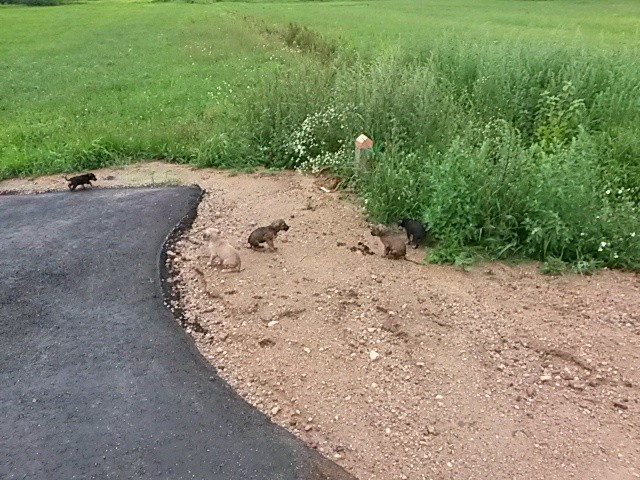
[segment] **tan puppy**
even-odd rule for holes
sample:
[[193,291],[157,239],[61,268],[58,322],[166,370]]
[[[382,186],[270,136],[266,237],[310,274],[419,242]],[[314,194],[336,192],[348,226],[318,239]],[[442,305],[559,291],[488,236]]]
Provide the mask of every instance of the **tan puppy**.
[[278,232],[282,230],[286,231],[290,228],[283,219],[273,221],[269,226],[256,228],[250,235],[248,239],[248,242],[253,249],[261,249],[261,243],[267,243],[271,251],[277,250],[273,242],[277,236]]
[[215,259],[217,265],[227,273],[230,272],[241,272],[241,261],[239,253],[225,240],[219,236],[217,230],[210,228],[204,231],[203,237],[208,243],[208,247],[210,254],[210,258],[207,264],[210,267]]
[[383,225],[374,225],[371,229],[371,235],[379,237],[384,247],[384,256],[394,259],[406,258],[406,245],[402,237],[392,235],[388,228]]

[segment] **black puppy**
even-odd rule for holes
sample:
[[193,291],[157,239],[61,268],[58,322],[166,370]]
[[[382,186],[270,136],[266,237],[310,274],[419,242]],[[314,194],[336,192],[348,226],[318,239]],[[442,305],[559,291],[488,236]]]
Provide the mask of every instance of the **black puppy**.
[[414,249],[417,249],[420,244],[425,240],[426,236],[426,230],[424,225],[420,221],[411,219],[403,218],[398,224],[399,226],[404,228],[406,231],[408,242],[412,244]]
[[89,173],[81,175],[75,176],[70,178],[64,177],[67,182],[68,180],[68,186],[70,190],[75,190],[78,186],[82,185],[84,190],[86,183],[92,187],[91,180],[97,181],[96,176],[92,173]]

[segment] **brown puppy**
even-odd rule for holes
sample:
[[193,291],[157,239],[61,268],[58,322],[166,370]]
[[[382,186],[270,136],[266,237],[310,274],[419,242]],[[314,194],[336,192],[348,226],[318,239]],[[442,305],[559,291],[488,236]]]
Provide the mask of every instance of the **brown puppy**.
[[402,259],[418,265],[424,265],[421,263],[406,257],[406,244],[402,237],[394,235],[385,225],[376,225],[371,227],[371,234],[374,236],[378,236],[384,246],[384,256],[394,259]]
[[398,236],[394,236],[386,226],[382,225],[374,225],[371,229],[371,235],[379,237],[384,247],[384,256],[394,259],[404,258],[406,255],[406,245],[403,239]]
[[86,187],[86,183],[92,187],[91,180],[97,181],[96,176],[92,173],[87,173],[81,175],[75,176],[70,178],[64,177],[68,184],[68,188],[73,191],[79,186],[82,185],[84,190]]
[[272,251],[278,250],[273,243],[274,239],[277,237],[277,233],[282,230],[286,231],[290,228],[283,219],[278,219],[270,224],[269,226],[256,228],[251,234],[248,239],[248,242],[253,249],[262,249],[261,244],[266,242]]
[[217,265],[227,273],[230,272],[241,272],[241,260],[238,252],[225,240],[221,238],[216,230],[210,228],[204,231],[203,237],[208,243],[208,247],[210,254],[210,258],[207,265],[210,267],[215,259]]

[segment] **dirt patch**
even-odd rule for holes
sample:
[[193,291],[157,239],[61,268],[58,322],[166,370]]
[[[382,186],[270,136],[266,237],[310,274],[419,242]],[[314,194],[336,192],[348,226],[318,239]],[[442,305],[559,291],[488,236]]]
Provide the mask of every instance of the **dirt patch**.
[[[203,354],[246,400],[361,479],[477,478],[610,479],[640,478],[640,278],[634,274],[605,271],[591,277],[539,275],[534,265],[482,264],[466,272],[456,268],[382,259],[379,240],[371,236],[359,208],[336,193],[324,193],[311,178],[293,173],[239,175],[150,162],[120,169],[96,170],[99,186],[198,183],[206,192],[191,232],[167,253],[186,318],[185,325]],[[207,256],[199,231],[210,226],[218,229],[241,254],[244,271],[225,274],[206,266]],[[245,249],[249,232],[280,217],[292,227],[276,238],[277,253]],[[0,182],[0,190],[31,191],[66,188],[66,183],[58,176]],[[408,249],[409,258],[420,262],[423,252]]]

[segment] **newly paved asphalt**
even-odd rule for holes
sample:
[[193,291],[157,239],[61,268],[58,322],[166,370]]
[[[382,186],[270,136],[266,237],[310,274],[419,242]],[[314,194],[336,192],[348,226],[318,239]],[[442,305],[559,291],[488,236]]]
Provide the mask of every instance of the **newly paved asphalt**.
[[0,479],[128,479],[135,478],[243,480],[252,479],[346,479],[351,477],[253,409],[220,380],[163,304],[159,270],[161,246],[169,233],[198,204],[199,188],[177,187],[154,189],[100,189],[29,196],[0,196]]

